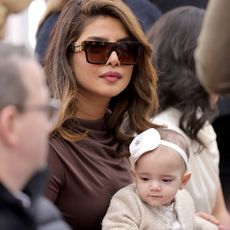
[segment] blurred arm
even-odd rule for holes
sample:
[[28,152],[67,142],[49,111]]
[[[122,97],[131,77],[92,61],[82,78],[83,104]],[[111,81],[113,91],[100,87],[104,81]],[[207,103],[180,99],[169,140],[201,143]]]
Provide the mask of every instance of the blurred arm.
[[213,92],[219,94],[230,94],[230,69],[229,65],[230,61],[230,30],[229,26],[230,16],[230,0],[210,0],[208,5],[200,35],[198,41],[198,45],[195,52],[196,67],[199,78],[202,84],[209,92]]
[[11,14],[12,11],[12,13],[16,13],[21,11],[25,9],[30,4],[32,0],[0,0],[0,4],[5,6]]

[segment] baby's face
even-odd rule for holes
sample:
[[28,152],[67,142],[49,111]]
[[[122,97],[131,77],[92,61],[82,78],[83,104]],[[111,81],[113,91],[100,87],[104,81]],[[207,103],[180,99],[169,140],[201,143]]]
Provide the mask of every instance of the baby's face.
[[175,197],[177,191],[183,187],[183,182],[185,170],[185,165],[181,157],[172,149],[162,145],[153,151],[142,155],[140,159],[137,161],[136,166],[134,178],[139,195],[142,200],[152,206],[167,206],[171,204]]

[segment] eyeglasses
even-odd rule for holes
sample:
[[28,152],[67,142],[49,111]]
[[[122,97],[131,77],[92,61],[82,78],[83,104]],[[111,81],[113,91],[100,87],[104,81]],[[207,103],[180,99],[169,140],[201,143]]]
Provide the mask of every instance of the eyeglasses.
[[60,107],[60,101],[56,99],[51,99],[48,103],[47,105],[27,105],[29,106],[21,105],[15,105],[17,109],[21,112],[30,111],[36,111],[45,112],[47,116],[48,120],[48,121],[53,122],[56,120],[56,116],[58,111]]
[[105,64],[108,60],[113,50],[117,53],[121,65],[133,65],[137,63],[137,60],[139,55],[142,50],[142,46],[139,42],[133,41],[110,42],[99,41],[84,41],[80,43],[76,42],[72,45],[74,45],[74,52],[76,52],[85,51],[86,57],[87,62],[91,64]]

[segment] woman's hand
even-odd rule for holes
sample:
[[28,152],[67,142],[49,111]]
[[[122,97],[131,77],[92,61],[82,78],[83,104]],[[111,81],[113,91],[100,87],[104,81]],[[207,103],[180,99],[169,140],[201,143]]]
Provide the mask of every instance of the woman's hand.
[[224,225],[218,225],[218,230],[230,230],[230,226]]
[[[217,218],[212,215],[208,213],[202,212],[197,212],[196,215],[212,223],[216,225],[219,225],[220,223],[220,221],[216,219]],[[224,229],[219,229],[222,230],[228,230],[226,229],[222,228]]]
[[221,222],[217,220],[216,217],[213,216],[213,215],[203,212],[199,212],[197,213],[196,214],[196,215],[214,224],[218,226],[218,230],[230,230],[230,226],[224,225],[219,223]]

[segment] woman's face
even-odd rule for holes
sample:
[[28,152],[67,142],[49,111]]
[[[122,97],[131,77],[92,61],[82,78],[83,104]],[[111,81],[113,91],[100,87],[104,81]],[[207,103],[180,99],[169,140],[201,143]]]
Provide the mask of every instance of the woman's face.
[[[108,100],[122,92],[126,88],[130,81],[132,74],[133,69],[133,65],[121,65],[118,58],[117,53],[113,50],[105,64],[92,64],[88,63],[86,59],[86,55],[84,51],[80,51],[73,54],[71,62],[72,67],[73,71],[78,83],[79,94],[89,99],[95,100],[101,98]],[[111,17],[99,16],[94,18],[92,22],[85,27],[77,42],[80,42],[88,40],[93,41],[100,41],[115,42],[120,41],[125,39],[129,39],[128,33],[122,23],[117,19]]]

